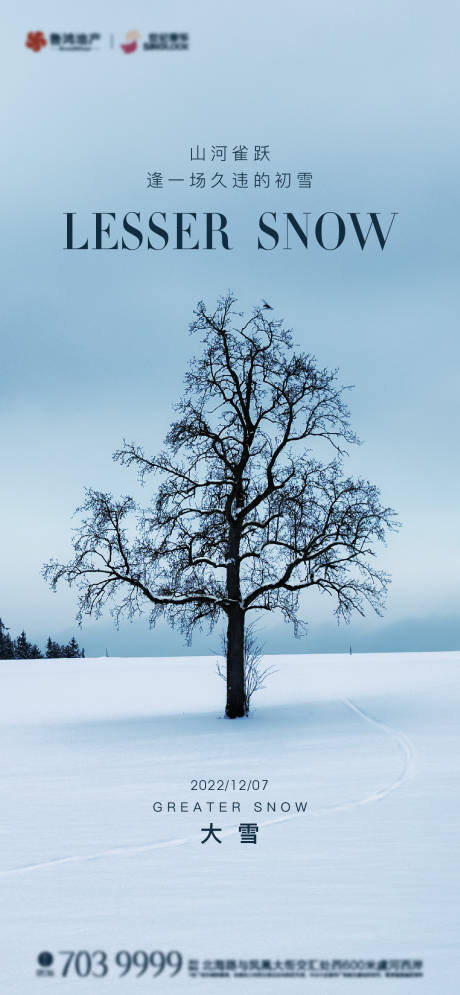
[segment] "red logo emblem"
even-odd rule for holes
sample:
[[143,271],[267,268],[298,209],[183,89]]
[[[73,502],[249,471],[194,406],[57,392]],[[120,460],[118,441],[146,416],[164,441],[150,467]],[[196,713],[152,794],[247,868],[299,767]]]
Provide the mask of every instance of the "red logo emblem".
[[41,48],[47,45],[47,41],[42,31],[30,31],[27,35],[25,46],[29,48],[35,52],[39,52]]
[[125,54],[131,54],[137,50],[138,44],[138,40],[141,36],[139,32],[135,29],[126,33],[125,38],[125,43],[121,43],[121,48]]

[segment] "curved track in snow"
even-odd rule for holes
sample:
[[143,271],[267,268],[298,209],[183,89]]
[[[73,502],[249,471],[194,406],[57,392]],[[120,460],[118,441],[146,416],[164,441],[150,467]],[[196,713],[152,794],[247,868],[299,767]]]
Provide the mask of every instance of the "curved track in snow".
[[330,808],[321,810],[321,812],[346,810],[381,800],[400,787],[415,775],[415,750],[411,740],[402,731],[398,730],[371,716],[350,699],[348,698],[343,701],[352,711],[395,741],[399,749],[403,762],[400,774],[391,784],[377,792],[372,793],[359,800]]
[[[355,714],[395,742],[402,758],[402,766],[397,778],[385,787],[356,800],[332,806],[328,806],[309,811],[310,817],[317,817],[336,812],[344,812],[382,800],[413,777],[415,772],[415,751],[411,740],[402,732],[373,717],[349,698],[342,701]],[[39,863],[31,864],[0,872],[0,879],[74,863],[83,863],[118,856],[127,856],[155,850],[175,847],[196,841],[196,835],[153,843],[113,847],[93,854],[71,855]],[[300,818],[302,813],[293,813],[259,823],[264,827],[274,825]],[[237,834],[239,830],[235,825],[221,832],[222,838]]]

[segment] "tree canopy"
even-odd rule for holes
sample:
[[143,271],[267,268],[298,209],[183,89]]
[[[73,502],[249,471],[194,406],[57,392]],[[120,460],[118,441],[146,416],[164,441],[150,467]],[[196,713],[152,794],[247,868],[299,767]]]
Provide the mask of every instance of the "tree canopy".
[[379,613],[383,610],[389,577],[375,565],[376,546],[396,524],[393,510],[381,504],[379,490],[367,480],[343,474],[347,447],[357,443],[337,372],[320,368],[314,356],[295,349],[291,332],[262,305],[245,318],[236,308],[236,299],[228,293],[211,313],[203,302],[198,303],[190,331],[201,338],[201,349],[188,366],[183,394],[161,452],[150,456],[141,445],[125,441],[113,459],[137,471],[143,484],[151,473],[156,477],[156,491],[145,507],[138,507],[132,496],[117,497],[89,488],[82,509],[82,523],[74,535],[74,555],[66,565],[52,560],[43,571],[54,588],[62,578],[79,589],[79,617],[99,615],[109,600],[116,620],[142,612],[148,604],[151,625],[164,616],[190,639],[196,625],[213,625],[224,614],[228,623],[228,665],[231,671],[235,644],[241,657],[245,614],[277,611],[299,631],[304,624],[300,594],[313,587],[333,596],[336,616],[348,620],[353,612],[364,614],[368,606]]

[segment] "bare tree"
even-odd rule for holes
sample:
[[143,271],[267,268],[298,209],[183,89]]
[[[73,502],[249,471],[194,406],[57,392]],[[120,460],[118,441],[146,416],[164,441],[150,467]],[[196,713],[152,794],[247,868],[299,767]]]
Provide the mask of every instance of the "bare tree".
[[[264,688],[267,678],[277,671],[273,665],[264,665],[263,658],[263,648],[257,636],[254,624],[246,624],[244,634],[244,695],[245,715],[249,714],[251,701],[255,692]],[[222,632],[221,641],[222,655],[225,660],[227,659],[227,634]],[[226,667],[224,668],[218,659],[217,666],[217,674],[226,681],[227,677]]]
[[378,489],[367,481],[342,475],[346,445],[358,442],[350,427],[348,410],[336,372],[319,368],[314,357],[294,350],[291,333],[264,308],[257,307],[246,320],[235,308],[235,298],[228,293],[210,314],[202,301],[198,304],[190,331],[201,335],[202,351],[189,363],[184,391],[161,453],[150,458],[139,445],[125,442],[113,459],[137,470],[142,482],[150,472],[158,476],[157,490],[148,507],[139,510],[131,496],[116,499],[110,494],[88,489],[81,524],[74,537],[74,557],[67,565],[51,561],[43,570],[53,589],[62,578],[80,591],[78,618],[99,614],[108,600],[113,601],[113,617],[132,616],[150,605],[150,625],[163,615],[190,639],[195,626],[213,625],[223,613],[227,621],[227,714],[231,719],[245,714],[244,635],[247,613],[278,610],[298,634],[302,626],[300,596],[308,588],[318,588],[334,598],[336,616],[348,620],[353,612],[382,611],[389,577],[373,565],[376,541],[385,541],[387,530],[395,527],[393,511],[381,505]]

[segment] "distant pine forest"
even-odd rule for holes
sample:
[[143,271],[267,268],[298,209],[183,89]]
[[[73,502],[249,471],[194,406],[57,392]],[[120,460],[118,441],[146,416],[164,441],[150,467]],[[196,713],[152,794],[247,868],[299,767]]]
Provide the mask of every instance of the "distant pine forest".
[[78,641],[74,637],[66,644],[60,644],[49,636],[46,645],[46,651],[42,652],[38,645],[29,641],[24,630],[16,638],[12,638],[9,631],[0,617],[0,659],[19,659],[70,658],[85,658],[85,650],[79,647]]

